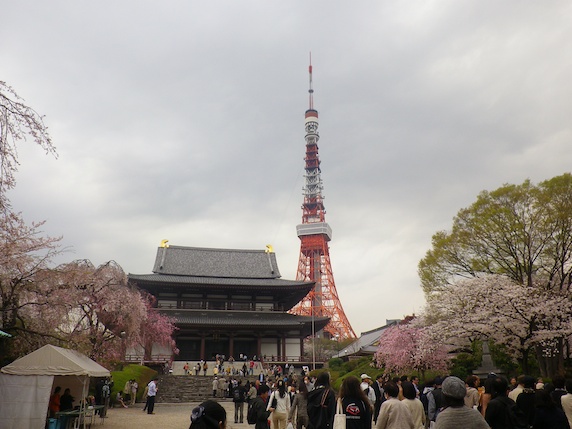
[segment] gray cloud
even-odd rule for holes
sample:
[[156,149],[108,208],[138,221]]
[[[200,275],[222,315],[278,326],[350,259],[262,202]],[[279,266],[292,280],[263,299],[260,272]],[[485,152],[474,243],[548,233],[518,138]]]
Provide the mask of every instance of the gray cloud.
[[479,191],[525,180],[541,181],[570,170],[572,155],[570,118],[571,104],[571,7],[568,2],[417,1],[404,3],[365,2],[358,4],[325,1],[274,3],[257,1],[235,2],[100,2],[93,4],[36,1],[3,5],[1,78],[13,86],[47,121],[60,156],[57,161],[26,144],[20,148],[21,166],[12,202],[30,220],[46,219],[45,233],[64,236],[63,244],[74,249],[65,259],[88,258],[97,264],[113,258],[129,272],[150,273],[157,245],[163,237],[179,245],[262,249],[268,243],[274,244],[283,278],[294,278],[299,248],[294,226],[301,221],[304,146],[303,113],[307,107],[308,53],[313,51],[315,104],[320,113],[320,147],[327,219],[335,232],[331,247],[334,277],[347,314],[356,331],[365,331],[420,309],[424,302],[417,275],[417,263],[429,248],[432,233],[449,227],[455,213],[472,202]]

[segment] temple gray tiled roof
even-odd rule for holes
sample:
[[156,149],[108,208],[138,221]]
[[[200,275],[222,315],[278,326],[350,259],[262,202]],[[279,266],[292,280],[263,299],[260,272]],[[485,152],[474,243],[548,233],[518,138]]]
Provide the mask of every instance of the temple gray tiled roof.
[[[263,312],[241,311],[217,311],[170,309],[162,309],[160,312],[175,319],[177,325],[191,325],[196,326],[205,325],[228,326],[236,327],[240,326],[273,327],[281,327],[306,325],[312,322],[312,316],[299,316],[281,312]],[[314,323],[317,329],[321,329],[329,322],[329,317],[314,317]]]
[[158,247],[153,273],[165,275],[200,277],[212,277],[242,279],[276,279],[280,277],[275,253],[262,250],[241,250],[201,248],[178,246]]
[[138,282],[153,283],[167,283],[175,285],[179,284],[183,286],[190,284],[198,285],[217,286],[233,286],[252,287],[258,289],[261,287],[279,287],[306,286],[311,287],[312,283],[271,278],[256,279],[216,277],[204,277],[160,274],[133,274],[129,273],[129,278]]

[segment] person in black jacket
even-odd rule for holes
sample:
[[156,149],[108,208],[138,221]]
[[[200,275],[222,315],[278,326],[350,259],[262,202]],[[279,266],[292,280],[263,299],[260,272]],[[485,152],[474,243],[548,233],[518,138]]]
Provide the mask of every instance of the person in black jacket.
[[244,417],[244,403],[246,399],[246,390],[244,386],[242,386],[242,382],[243,381],[239,380],[237,386],[233,388],[232,397],[233,395],[234,409],[234,423],[243,423]]
[[372,407],[368,398],[365,393],[361,388],[359,379],[354,376],[349,376],[344,379],[340,389],[340,398],[342,411],[346,416],[346,429],[371,429],[372,425],[371,423],[372,419],[371,415]]
[[373,420],[376,424],[379,412],[381,405],[385,399],[383,388],[383,373],[376,376],[376,381],[371,385],[376,395],[376,400],[374,405],[373,416]]
[[191,424],[189,429],[226,429],[226,425],[227,421],[226,416],[226,410],[218,402],[211,400],[207,400],[192,410],[191,417]]
[[534,429],[543,429],[547,428],[554,429],[570,429],[569,423],[563,410],[557,407],[557,406],[551,398],[549,393],[542,389],[537,391],[535,398],[536,400],[536,410],[532,427]]
[[317,377],[315,389],[308,393],[308,416],[309,418],[308,429],[331,429],[336,411],[336,399],[334,391],[330,387],[330,376],[329,372],[323,372]]
[[523,384],[524,388],[515,401],[519,409],[525,414],[528,424],[530,427],[533,425],[535,412],[535,402],[536,391],[534,387],[536,381],[534,377],[530,376],[525,376],[523,380]]
[[249,406],[249,416],[251,407],[255,416],[255,429],[270,429],[268,419],[270,415],[270,411],[267,411],[267,403],[269,395],[269,388],[266,384],[262,384],[258,390],[258,396],[254,398]]
[[498,376],[491,381],[491,394],[492,398],[488,404],[485,413],[485,420],[492,429],[503,429],[517,427],[517,422],[519,427],[527,427],[526,417],[516,405],[514,401],[507,396],[508,392],[508,382],[506,378]]

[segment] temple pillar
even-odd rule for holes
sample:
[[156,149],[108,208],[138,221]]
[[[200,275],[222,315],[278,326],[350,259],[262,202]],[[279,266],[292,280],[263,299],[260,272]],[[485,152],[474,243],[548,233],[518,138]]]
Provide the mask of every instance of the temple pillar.
[[262,360],[262,356],[261,351],[262,351],[261,347],[262,343],[262,338],[259,334],[257,337],[257,354],[258,360]]
[[232,356],[234,356],[234,334],[229,334],[229,357]]

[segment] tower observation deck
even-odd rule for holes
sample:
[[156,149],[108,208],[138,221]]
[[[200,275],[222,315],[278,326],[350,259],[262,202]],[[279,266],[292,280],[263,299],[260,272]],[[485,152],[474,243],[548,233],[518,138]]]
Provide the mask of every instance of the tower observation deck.
[[309,68],[309,108],[305,113],[305,138],[306,144],[304,197],[302,207],[302,223],[296,226],[297,234],[301,242],[301,247],[296,280],[315,282],[315,286],[306,296],[303,300],[292,309],[293,314],[320,317],[326,316],[330,318],[330,322],[324,329],[329,335],[340,339],[355,338],[356,336],[344,312],[336,290],[330,259],[328,242],[332,239],[332,230],[325,219],[325,211],[322,193],[323,187],[318,150],[318,112],[313,107],[312,64]]

